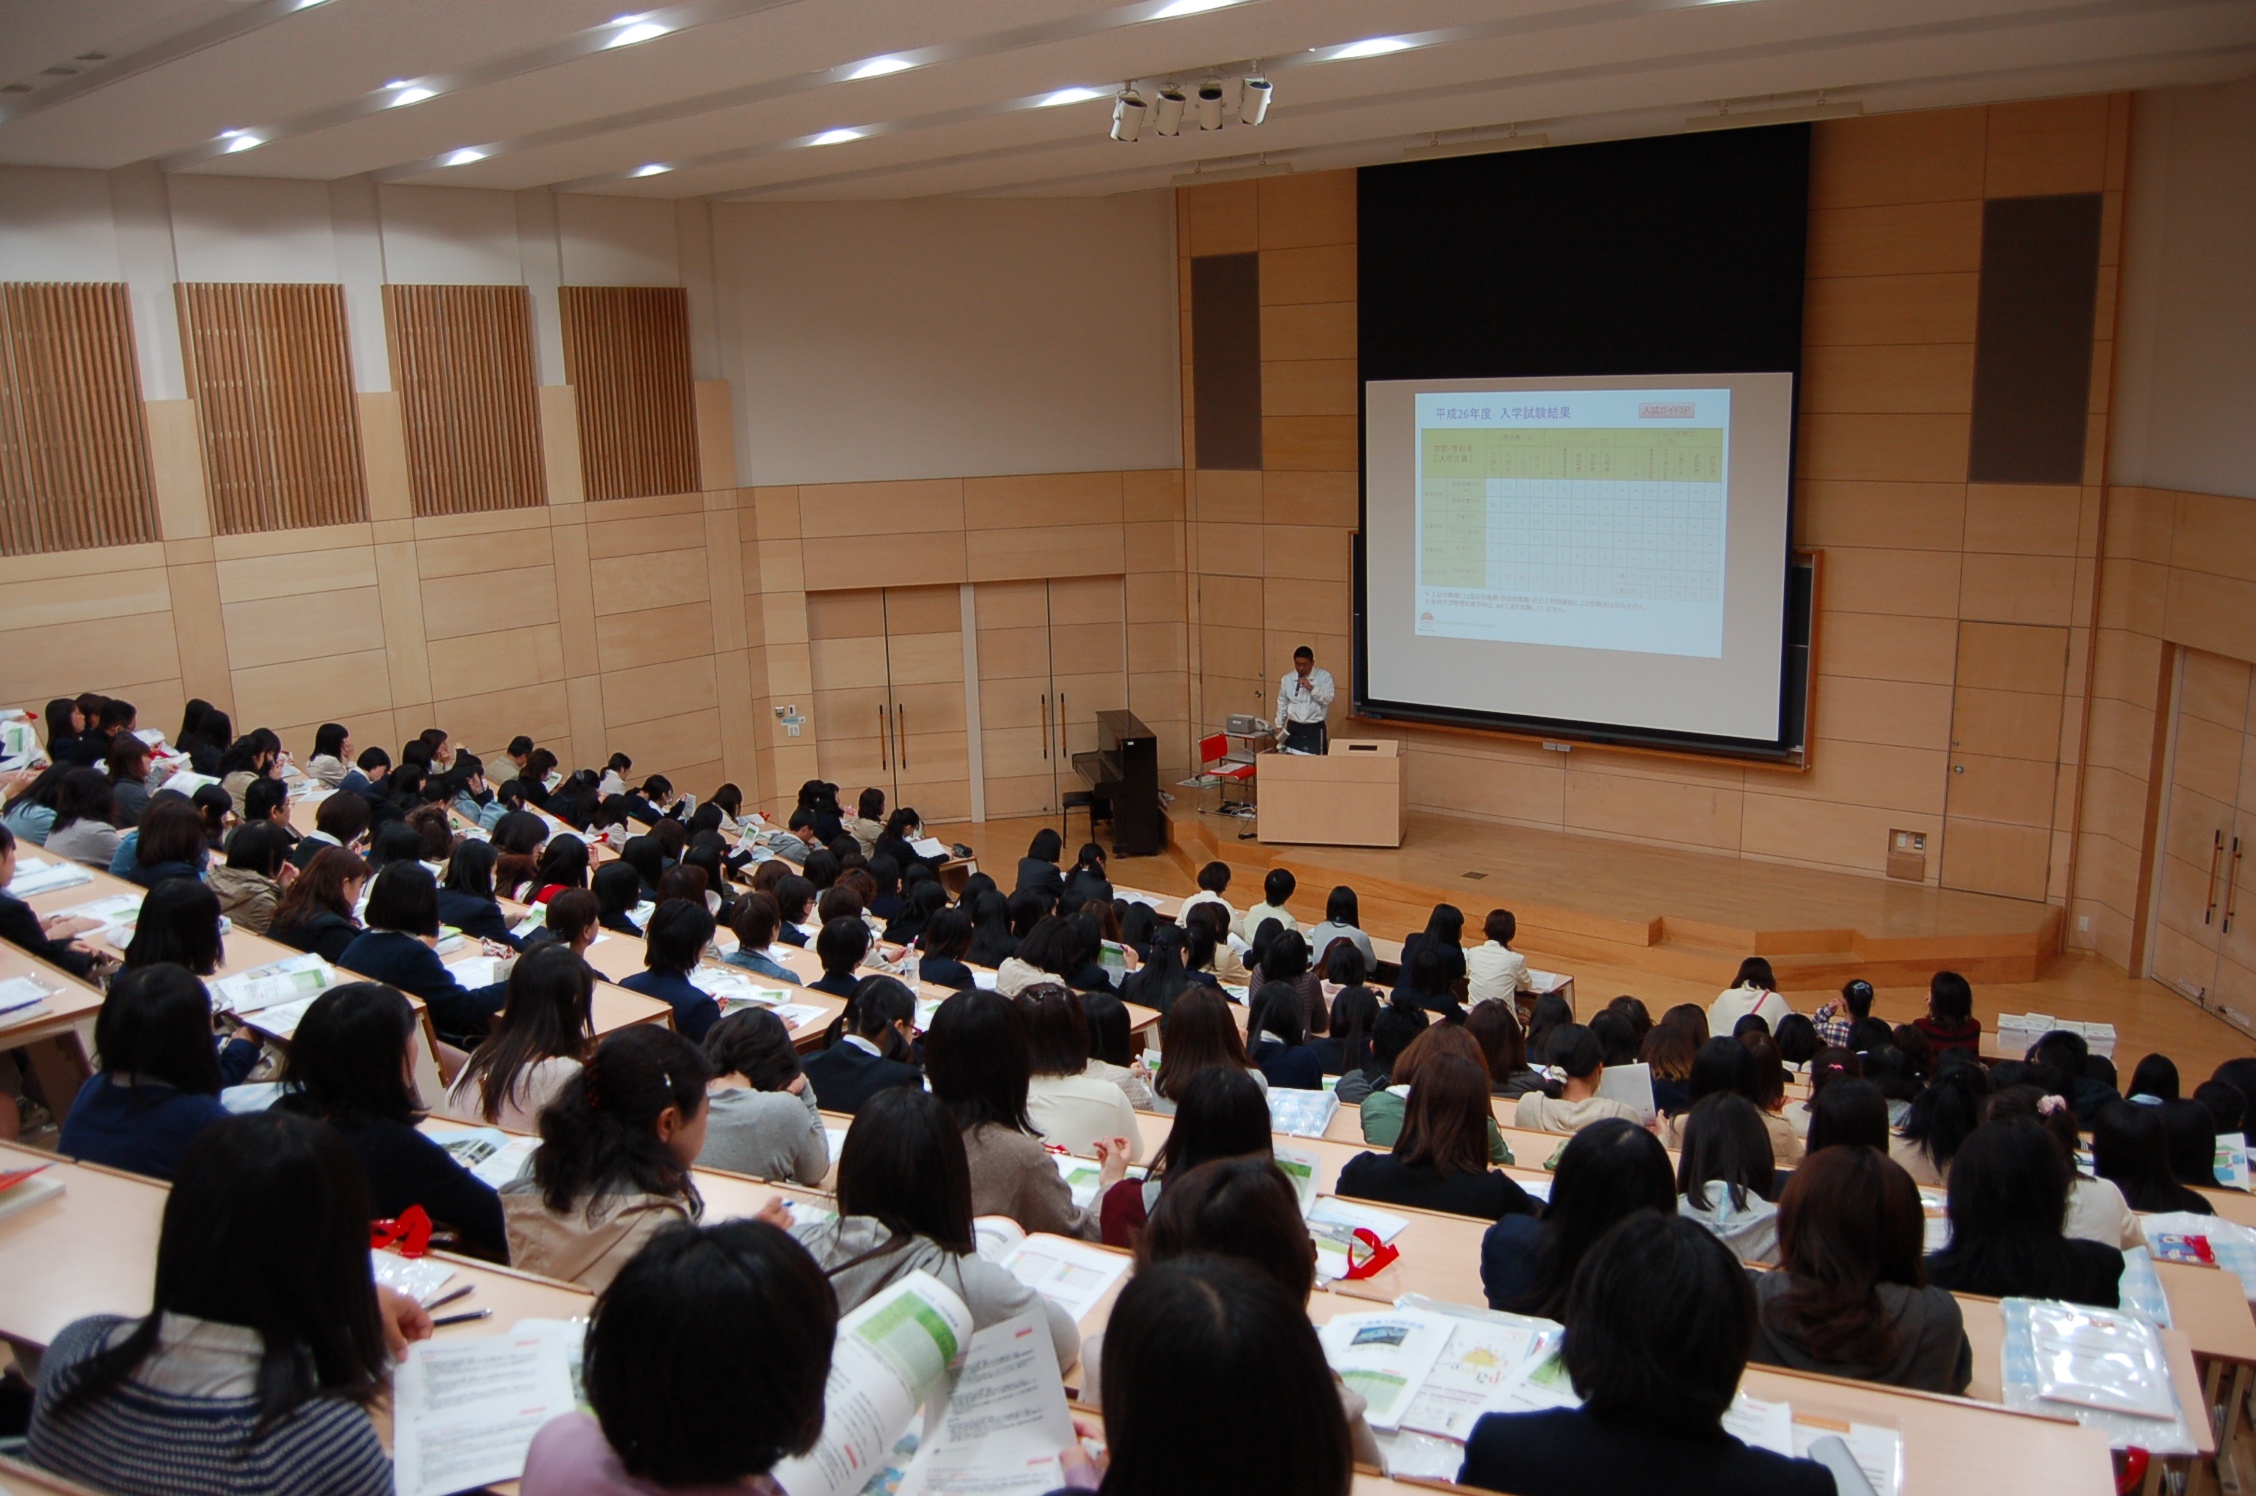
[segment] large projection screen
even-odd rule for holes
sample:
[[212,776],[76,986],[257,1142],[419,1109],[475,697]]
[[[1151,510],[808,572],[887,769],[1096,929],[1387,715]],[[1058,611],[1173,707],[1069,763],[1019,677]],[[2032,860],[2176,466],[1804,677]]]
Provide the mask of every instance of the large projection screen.
[[1772,745],[1780,738],[1794,395],[1792,373],[1683,374],[1370,381],[1364,385],[1364,695],[1367,701],[1505,719]]

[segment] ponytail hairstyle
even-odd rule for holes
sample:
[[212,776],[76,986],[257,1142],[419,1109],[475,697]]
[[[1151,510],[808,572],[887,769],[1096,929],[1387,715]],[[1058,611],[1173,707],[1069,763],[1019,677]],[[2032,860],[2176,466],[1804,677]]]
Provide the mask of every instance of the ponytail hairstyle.
[[702,1201],[685,1166],[656,1134],[660,1115],[671,1106],[688,1122],[704,1109],[709,1070],[704,1058],[686,1038],[668,1028],[639,1023],[608,1035],[540,1117],[541,1145],[533,1157],[533,1179],[549,1209],[562,1215],[585,1207],[596,1195],[631,1192],[682,1198],[694,1216],[702,1212]]
[[1913,1102],[1902,1129],[1903,1137],[1915,1143],[1939,1171],[1947,1169],[1953,1157],[1980,1124],[1982,1109],[1990,1090],[1988,1073],[1976,1061],[1954,1058],[1945,1060],[1928,1086]]
[[904,1021],[914,1022],[917,1002],[911,990],[897,979],[887,975],[873,975],[862,979],[847,999],[845,1007],[825,1031],[824,1048],[833,1047],[849,1034],[876,1044],[883,1057],[910,1064],[916,1063],[909,1044],[894,1025]]
[[[1587,1079],[1602,1068],[1604,1056],[1599,1040],[1586,1026],[1569,1023],[1552,1031],[1547,1051],[1547,1064],[1564,1074],[1565,1079]],[[1555,1100],[1563,1099],[1565,1080],[1546,1077],[1543,1094]]]

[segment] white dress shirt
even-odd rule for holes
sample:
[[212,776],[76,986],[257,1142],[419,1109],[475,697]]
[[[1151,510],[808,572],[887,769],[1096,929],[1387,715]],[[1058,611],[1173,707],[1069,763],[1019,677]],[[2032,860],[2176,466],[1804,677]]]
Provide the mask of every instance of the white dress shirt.
[[1328,671],[1315,667],[1305,679],[1295,670],[1287,671],[1280,681],[1275,710],[1276,721],[1280,728],[1286,723],[1320,723],[1325,721],[1335,694],[1334,680]]

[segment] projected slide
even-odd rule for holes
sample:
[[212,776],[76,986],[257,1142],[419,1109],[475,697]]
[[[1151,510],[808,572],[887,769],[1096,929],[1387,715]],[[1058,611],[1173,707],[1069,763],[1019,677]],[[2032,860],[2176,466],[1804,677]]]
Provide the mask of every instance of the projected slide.
[[1419,393],[1415,401],[1416,635],[1429,637],[1718,658],[1723,654],[1731,390],[1645,388]]

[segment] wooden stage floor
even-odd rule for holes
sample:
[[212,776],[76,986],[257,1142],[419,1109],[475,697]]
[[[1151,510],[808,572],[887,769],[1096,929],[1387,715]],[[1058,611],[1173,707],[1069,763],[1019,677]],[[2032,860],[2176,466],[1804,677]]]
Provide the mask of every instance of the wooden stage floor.
[[[1159,857],[1113,859],[1115,882],[1179,896],[1194,891],[1193,872],[1210,859],[1232,866],[1231,902],[1241,909],[1259,899],[1260,878],[1272,865],[1289,868],[1301,884],[1291,906],[1309,924],[1321,918],[1324,897],[1336,882],[1357,889],[1366,929],[1395,940],[1422,926],[1433,903],[1447,901],[1466,911],[1471,934],[1490,908],[1512,908],[1521,928],[1515,944],[1537,968],[1572,973],[1585,1010],[1619,993],[1634,993],[1653,1009],[1714,998],[1747,954],[1766,955],[1789,993],[1831,991],[1853,975],[1875,982],[1878,1015],[1902,1023],[1924,1011],[1926,978],[1936,969],[1958,969],[1976,985],[1976,1012],[1993,1031],[1997,1014],[2036,1011],[2118,1026],[2117,1063],[2124,1073],[2150,1049],[2177,1058],[2188,1088],[2226,1058],[2256,1054],[2255,1041],[2156,982],[2129,976],[2094,955],[2060,952],[2061,911],[2048,905],[1885,880],[1415,813],[1402,849],[1271,847],[1236,837],[1251,824],[1198,811],[1179,799],[1169,808],[1175,844]],[[934,828],[943,838],[964,841],[1005,884],[1033,833],[1056,819],[1026,818]],[[1078,815],[1067,838],[1067,861],[1088,833]]]

